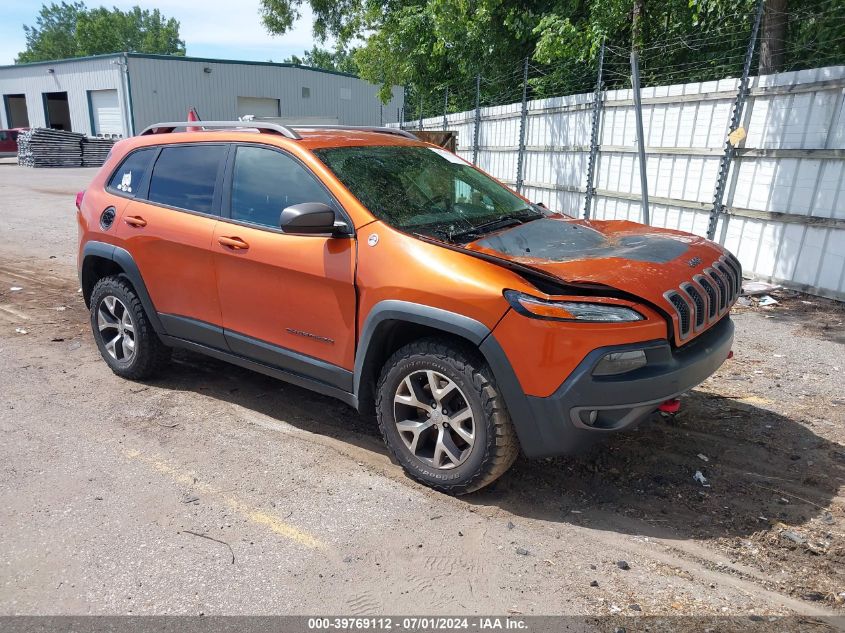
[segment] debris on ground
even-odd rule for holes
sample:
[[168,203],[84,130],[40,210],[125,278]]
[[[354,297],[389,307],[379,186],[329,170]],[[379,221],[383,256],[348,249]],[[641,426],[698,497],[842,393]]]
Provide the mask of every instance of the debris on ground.
[[218,543],[225,545],[228,549],[231,555],[231,564],[235,564],[235,555],[233,550],[229,543],[219,539],[215,538],[203,533],[200,533],[188,530],[182,530],[182,533],[191,535],[209,540]]
[[742,285],[742,294],[747,296],[762,295],[771,293],[772,291],[776,290],[781,286],[761,281],[744,281]]
[[696,456],[700,459],[705,462],[709,462],[709,458],[705,455],[701,453],[700,453]]
[[795,532],[788,530],[786,530],[781,533],[781,536],[797,544],[802,545],[806,543],[806,539],[805,539],[800,535]]
[[706,478],[700,470],[697,470],[694,475],[693,479],[698,482],[705,487],[709,487],[709,485]]
[[529,551],[526,549],[521,547],[517,547],[519,548],[516,548],[516,552],[518,555],[527,556],[529,555]]
[[17,292],[23,290],[23,288],[18,286],[14,286],[10,287],[10,289],[11,292]]
[[590,586],[593,587],[598,587],[599,585],[598,581],[596,580],[594,580],[590,582]]
[[619,569],[624,570],[629,570],[630,566],[628,562],[624,560],[619,560],[616,564]]
[[22,327],[17,327],[15,330],[16,333],[21,334],[28,334],[28,330]]
[[770,306],[778,305],[779,303],[778,301],[769,295],[764,295],[766,296],[761,297],[759,301],[759,305],[763,307]]

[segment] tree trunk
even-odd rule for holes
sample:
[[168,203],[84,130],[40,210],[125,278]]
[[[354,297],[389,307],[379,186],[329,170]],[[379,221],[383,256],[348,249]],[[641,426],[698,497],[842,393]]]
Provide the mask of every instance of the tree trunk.
[[633,8],[631,16],[632,21],[631,40],[631,50],[638,52],[641,48],[642,41],[641,28],[644,9],[644,0],[634,0]]
[[779,72],[783,70],[785,61],[785,46],[787,26],[787,0],[766,0],[761,28],[760,54],[759,61],[759,74],[770,74]]

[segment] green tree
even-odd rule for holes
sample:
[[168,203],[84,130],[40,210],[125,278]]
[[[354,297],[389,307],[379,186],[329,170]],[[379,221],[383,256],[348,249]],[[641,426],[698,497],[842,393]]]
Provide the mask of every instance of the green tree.
[[327,70],[337,71],[352,74],[358,74],[359,70],[354,58],[354,49],[351,51],[347,51],[342,48],[338,48],[334,51],[321,48],[315,45],[311,50],[305,51],[302,56],[292,55],[283,61],[289,63]]
[[126,11],[101,7],[89,9],[81,2],[44,4],[40,10],[34,26],[25,25],[26,49],[17,56],[16,63],[23,63],[119,52],[134,52],[176,55],[185,55],[185,43],[179,37],[179,22],[172,18],[165,18],[158,9],[148,10],[136,6]]
[[37,17],[35,26],[23,26],[26,42],[26,50],[18,55],[15,63],[21,63],[64,58],[76,56],[77,43],[76,38],[76,25],[80,14],[85,12],[85,6],[82,2],[65,3],[59,4],[43,5]]
[[[629,51],[638,49],[644,85],[710,80],[740,75],[758,0],[472,0],[261,0],[262,19],[269,32],[283,34],[293,26],[306,2],[314,12],[314,33],[318,39],[335,38],[342,48],[357,45],[352,55],[360,76],[382,85],[381,98],[389,99],[391,85],[406,85],[406,117],[415,118],[419,107],[426,116],[442,113],[447,90],[450,112],[474,107],[476,74],[481,74],[481,102],[485,105],[515,102],[521,97],[523,60],[529,58],[529,98],[589,92],[595,83],[597,55],[603,41],[607,42],[605,81],[610,88],[630,86]],[[775,42],[777,55],[766,54],[764,67],[787,70],[845,63],[845,6],[841,0],[772,0],[780,14],[769,13],[762,32],[770,47]]]

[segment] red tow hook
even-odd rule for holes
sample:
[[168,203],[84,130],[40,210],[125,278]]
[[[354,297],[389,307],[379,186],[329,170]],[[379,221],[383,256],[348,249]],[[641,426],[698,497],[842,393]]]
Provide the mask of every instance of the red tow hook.
[[680,410],[680,406],[681,402],[678,398],[675,398],[664,401],[660,406],[659,404],[658,410],[665,413],[676,413]]

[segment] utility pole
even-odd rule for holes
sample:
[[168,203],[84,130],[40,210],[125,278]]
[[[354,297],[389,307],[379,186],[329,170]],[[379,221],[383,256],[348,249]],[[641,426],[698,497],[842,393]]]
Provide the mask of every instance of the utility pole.
[[643,126],[642,109],[640,90],[640,79],[638,53],[634,50],[631,51],[630,58],[632,73],[633,94],[636,122],[641,185],[642,207],[643,224],[650,225],[650,215],[648,193],[647,168],[645,149],[645,143]]

